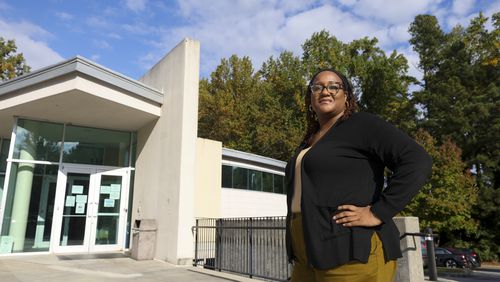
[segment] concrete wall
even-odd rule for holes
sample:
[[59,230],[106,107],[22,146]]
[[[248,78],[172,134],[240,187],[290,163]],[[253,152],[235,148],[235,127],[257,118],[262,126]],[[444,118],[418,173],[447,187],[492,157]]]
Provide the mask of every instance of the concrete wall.
[[221,218],[236,217],[254,217],[277,216],[286,216],[287,209],[286,204],[286,195],[273,193],[234,189],[230,188],[221,188]]
[[199,138],[197,139],[196,170],[196,182],[195,205],[195,217],[217,218],[221,217],[221,181],[222,167],[221,163],[222,159],[222,142]]
[[[397,260],[398,266],[396,276],[394,282],[417,282],[424,281],[422,257],[421,252],[421,241],[420,237],[406,236],[400,240],[400,245],[403,257]],[[418,217],[395,217],[394,221],[400,233],[400,236],[406,233],[419,233],[419,222]]]
[[145,84],[162,91],[164,95],[161,118],[138,131],[138,147],[134,188],[134,199],[132,211],[132,220],[139,218],[153,218],[157,220],[158,226],[155,258],[177,264],[190,264],[193,254],[193,249],[191,228],[194,224],[194,201],[196,170],[196,148],[200,46],[199,41],[184,39],[168,54],[139,80]]

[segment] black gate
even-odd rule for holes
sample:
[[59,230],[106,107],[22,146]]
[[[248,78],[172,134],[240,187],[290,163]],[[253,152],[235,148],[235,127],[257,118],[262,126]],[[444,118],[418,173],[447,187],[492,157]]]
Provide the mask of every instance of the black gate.
[[291,272],[291,264],[287,262],[285,239],[285,233],[286,217],[261,217],[257,218],[228,218],[224,219],[202,218],[196,219],[196,224],[193,228],[195,239],[195,252],[193,266],[202,266],[209,269],[232,272],[238,274],[278,281],[287,281]]

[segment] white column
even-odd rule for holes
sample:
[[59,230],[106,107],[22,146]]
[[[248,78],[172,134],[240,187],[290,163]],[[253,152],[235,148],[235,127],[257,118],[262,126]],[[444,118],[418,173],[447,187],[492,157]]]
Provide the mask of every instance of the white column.
[[[11,219],[9,230],[9,236],[13,236],[13,251],[23,251],[27,225],[28,223],[28,216],[32,185],[33,182],[34,164],[20,163],[18,166],[17,173],[12,210]],[[22,148],[20,152],[20,159],[25,160],[34,160],[35,145],[31,145],[26,142],[26,147]]]
[[196,171],[196,152],[198,97],[200,42],[190,39],[184,39],[147,73],[140,80],[144,83],[163,92],[164,98],[161,118],[138,131],[138,145],[136,167],[136,178],[134,186],[133,220],[139,216],[145,219],[156,219],[158,225],[156,251],[156,258],[176,264],[190,264],[193,256],[193,248],[191,228],[194,224],[194,198]]

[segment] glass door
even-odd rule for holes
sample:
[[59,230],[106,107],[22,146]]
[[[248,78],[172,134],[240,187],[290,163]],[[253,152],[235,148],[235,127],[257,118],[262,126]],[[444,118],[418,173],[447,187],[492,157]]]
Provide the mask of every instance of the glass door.
[[97,185],[96,189],[97,193],[94,194],[95,212],[94,216],[95,220],[95,227],[91,232],[91,238],[90,251],[96,251],[119,250],[124,246],[124,241],[127,215],[128,191],[125,179],[127,179],[128,173],[120,169],[115,171],[99,171],[95,176]]
[[54,228],[52,234],[56,234],[53,239],[53,251],[58,253],[69,252],[90,252],[123,250],[127,215],[129,169],[103,169],[91,167],[81,167],[74,165],[63,165],[59,172],[56,197],[56,205],[54,215]]

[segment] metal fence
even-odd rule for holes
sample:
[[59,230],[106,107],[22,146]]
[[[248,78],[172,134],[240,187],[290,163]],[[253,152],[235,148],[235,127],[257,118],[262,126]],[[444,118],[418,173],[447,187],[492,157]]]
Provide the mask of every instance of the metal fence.
[[260,218],[227,218],[223,219],[203,218],[196,219],[196,226],[193,226],[195,250],[193,265],[220,271],[226,271],[265,279],[279,281],[287,281],[291,273],[291,266],[288,262],[286,253],[285,236],[286,217],[264,217]]

